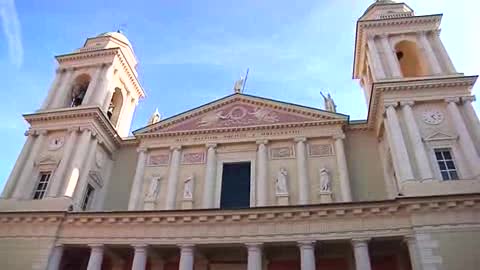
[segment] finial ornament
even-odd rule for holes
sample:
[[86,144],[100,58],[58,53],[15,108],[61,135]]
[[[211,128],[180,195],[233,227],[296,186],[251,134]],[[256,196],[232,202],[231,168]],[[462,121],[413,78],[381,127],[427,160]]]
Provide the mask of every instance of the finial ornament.
[[148,122],[148,125],[151,125],[157,123],[161,120],[161,116],[159,112],[158,113],[158,109],[157,107],[154,113],[153,113]]
[[336,113],[336,107],[337,107],[333,99],[330,94],[329,92],[326,97],[321,91],[320,93],[324,99],[324,110]]

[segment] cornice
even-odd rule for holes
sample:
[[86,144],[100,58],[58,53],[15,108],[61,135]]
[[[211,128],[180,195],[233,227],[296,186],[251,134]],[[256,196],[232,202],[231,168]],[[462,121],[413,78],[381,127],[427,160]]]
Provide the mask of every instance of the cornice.
[[248,126],[236,127],[218,128],[212,129],[203,129],[193,130],[165,132],[159,131],[157,132],[136,134],[137,139],[150,138],[166,137],[179,136],[192,135],[209,134],[213,134],[233,132],[248,131],[271,130],[283,129],[290,128],[298,128],[319,126],[330,125],[342,125],[346,123],[346,120],[325,120],[321,121],[313,121],[303,122],[285,123],[265,125]]
[[65,108],[53,110],[44,111],[40,111],[35,113],[23,115],[26,121],[31,125],[36,125],[43,122],[47,123],[53,121],[66,120],[75,119],[75,120],[88,118],[96,120],[96,123],[98,123],[108,137],[113,141],[116,146],[119,146],[123,141],[114,128],[111,123],[108,119],[100,109],[99,107],[81,107],[71,108]]
[[[455,76],[448,76],[432,77],[416,79],[407,79],[391,81],[382,81],[374,83],[372,87],[372,95],[368,112],[368,127],[373,129],[376,127],[377,115],[379,108],[379,104],[383,103],[381,96],[386,93],[402,91],[426,91],[459,87],[465,87],[471,89],[476,82],[478,76],[469,76],[457,75]],[[443,99],[443,97],[432,96],[430,100]]]
[[131,83],[134,87],[136,91],[138,96],[142,98],[145,97],[145,93],[138,80],[134,72],[133,71],[133,67],[129,64],[120,48],[116,46],[116,48],[103,49],[87,51],[83,51],[67,54],[56,56],[57,61],[61,64],[63,63],[91,58],[106,56],[118,56],[119,61],[124,70],[128,77]]

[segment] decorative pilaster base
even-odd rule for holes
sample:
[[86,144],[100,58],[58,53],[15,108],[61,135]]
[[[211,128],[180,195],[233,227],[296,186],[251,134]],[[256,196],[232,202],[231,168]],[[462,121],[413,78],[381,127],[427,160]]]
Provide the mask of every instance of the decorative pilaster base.
[[182,203],[182,209],[193,209],[193,200],[183,200]]
[[289,195],[287,194],[277,194],[276,197],[277,205],[281,206],[288,205],[289,205]]
[[144,210],[155,210],[155,201],[145,201],[144,204]]
[[320,199],[320,203],[329,203],[333,202],[332,193],[331,191],[323,191],[319,192]]

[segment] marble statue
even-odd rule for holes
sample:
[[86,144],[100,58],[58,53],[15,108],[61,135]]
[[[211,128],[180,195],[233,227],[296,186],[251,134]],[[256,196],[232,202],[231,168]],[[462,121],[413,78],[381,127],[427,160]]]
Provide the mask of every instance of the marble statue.
[[287,181],[288,172],[287,171],[285,168],[282,168],[278,171],[277,176],[275,182],[276,190],[276,194],[279,195],[284,194],[288,194]]
[[326,168],[322,168],[319,170],[320,180],[320,191],[323,192],[331,192],[331,181],[329,173],[327,169]]
[[186,200],[192,200],[193,198],[194,177],[193,175],[192,175],[191,174],[184,182],[184,186],[183,199]]
[[336,104],[335,104],[333,99],[330,94],[329,92],[326,97],[321,91],[320,93],[324,99],[324,108],[326,111],[335,112],[336,112]]
[[148,122],[148,125],[151,125],[157,123],[161,120],[161,116],[159,112],[158,113],[158,109],[157,108],[150,118]]
[[147,195],[147,199],[154,200],[155,200],[158,195],[161,177],[157,176],[153,176],[151,180]]
[[233,89],[235,93],[241,93],[242,91],[243,86],[244,82],[244,79],[242,75],[239,80],[235,81],[234,88],[235,89]]

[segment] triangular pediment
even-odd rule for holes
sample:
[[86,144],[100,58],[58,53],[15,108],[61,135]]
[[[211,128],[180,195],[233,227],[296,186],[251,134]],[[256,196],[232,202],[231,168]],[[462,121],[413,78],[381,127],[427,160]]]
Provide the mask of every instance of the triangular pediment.
[[434,141],[451,140],[455,140],[459,137],[440,131],[437,131],[424,138],[424,141]]
[[234,94],[172,117],[138,130],[133,133],[136,135],[150,133],[199,131],[204,130],[221,129],[241,129],[251,127],[258,127],[290,125],[322,122],[326,124],[331,123],[339,123],[348,121],[348,116],[340,114],[283,102],[258,97],[242,94]]

